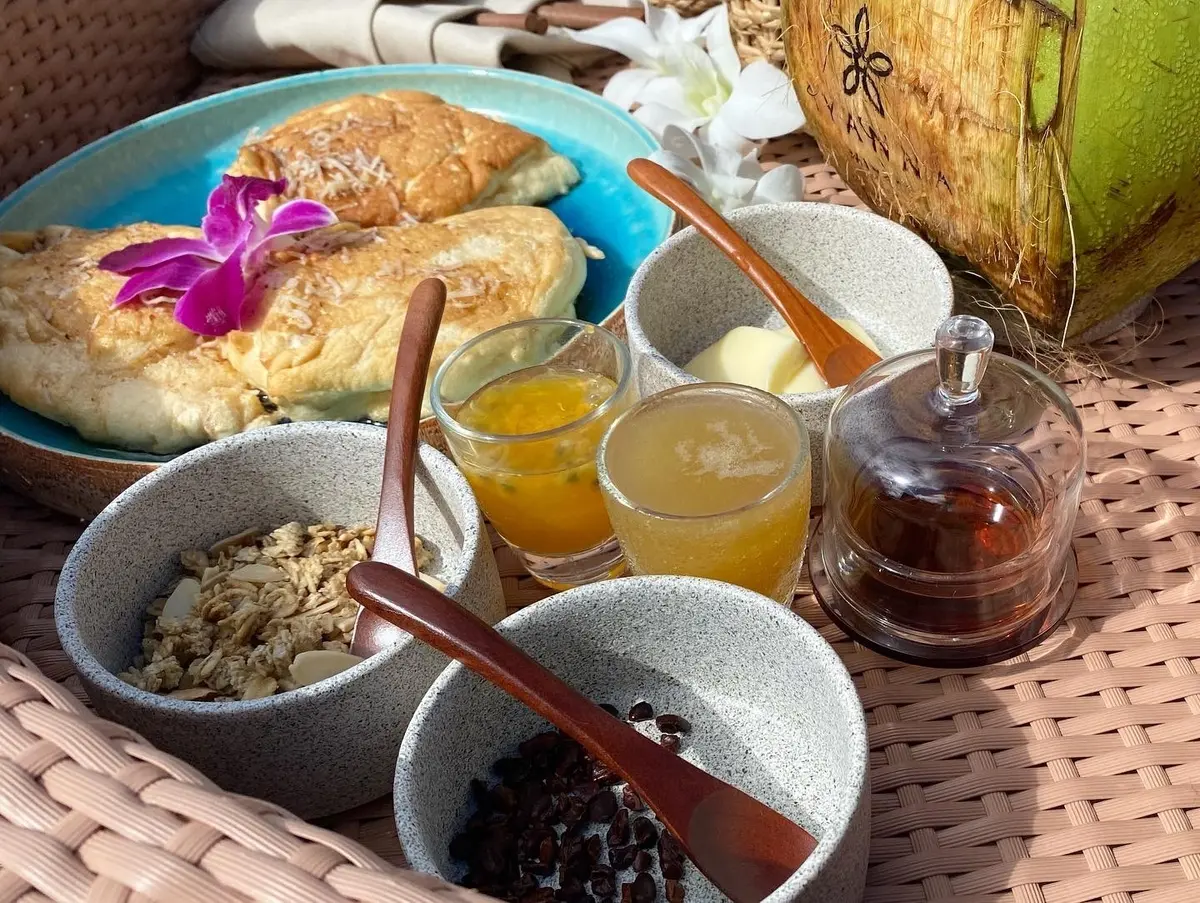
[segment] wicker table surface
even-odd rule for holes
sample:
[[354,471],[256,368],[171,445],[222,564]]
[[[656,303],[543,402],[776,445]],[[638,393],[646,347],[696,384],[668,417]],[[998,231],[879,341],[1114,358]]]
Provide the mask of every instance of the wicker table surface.
[[[793,606],[832,643],[855,677],[870,724],[874,838],[866,899],[870,903],[919,903],[949,899],[972,903],[1193,903],[1200,897],[1200,458],[1200,269],[1161,288],[1149,314],[1108,343],[1123,347],[1122,369],[1067,385],[1089,433],[1088,475],[1075,538],[1081,586],[1068,623],[1042,647],[1009,663],[961,672],[945,672],[900,664],[860,648],[832,626],[804,591]],[[54,581],[82,525],[10,494],[0,496],[0,641],[25,654],[50,679],[83,698],[53,629]],[[857,204],[808,137],[795,136],[772,143],[766,157],[799,163],[806,170],[810,198]],[[404,863],[392,825],[390,798],[325,821],[397,865]],[[506,596],[513,609],[545,595],[502,548],[497,550]],[[607,72],[593,73],[588,87],[601,84]]]

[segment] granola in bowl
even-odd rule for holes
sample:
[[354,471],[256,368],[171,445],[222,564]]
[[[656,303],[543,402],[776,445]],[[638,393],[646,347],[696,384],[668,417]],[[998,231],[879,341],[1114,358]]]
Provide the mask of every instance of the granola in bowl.
[[[266,697],[322,680],[361,661],[348,650],[359,606],[346,592],[346,574],[353,565],[370,558],[376,530],[370,526],[345,527],[327,523],[305,526],[295,521],[267,533],[252,529],[219,541],[207,550],[187,550],[179,555],[184,575],[148,607],[140,655],[119,678],[145,691],[191,700],[246,700]],[[419,535],[416,539],[417,565],[423,579],[444,590],[443,584],[425,573],[435,557]]]

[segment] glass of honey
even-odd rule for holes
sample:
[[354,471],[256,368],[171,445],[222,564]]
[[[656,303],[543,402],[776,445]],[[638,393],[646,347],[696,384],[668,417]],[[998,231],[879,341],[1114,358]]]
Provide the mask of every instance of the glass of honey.
[[1071,541],[1083,483],[1086,447],[1080,419],[1069,398],[1046,375],[1013,358],[993,353],[994,335],[986,322],[973,316],[954,316],[940,326],[932,350],[914,352],[878,363],[847,388],[832,409],[826,439],[825,512],[808,551],[815,597],[833,621],[864,645],[896,658],[928,666],[969,667],[1009,659],[1035,645],[1067,617],[1078,575]]
[[517,322],[486,332],[460,347],[441,365],[431,385],[431,405],[455,460],[472,487],[482,511],[531,575],[550,588],[563,589],[620,575],[625,563],[601,498],[596,465],[596,449],[609,426],[633,401],[629,350],[615,335],[600,326],[570,319],[543,319]]
[[745,386],[717,383],[680,386],[647,398],[617,419],[601,445],[598,457],[600,484],[609,513],[632,573],[705,577],[743,586],[784,603],[791,602],[803,558],[809,521],[811,468],[808,433],[795,411],[773,395]]

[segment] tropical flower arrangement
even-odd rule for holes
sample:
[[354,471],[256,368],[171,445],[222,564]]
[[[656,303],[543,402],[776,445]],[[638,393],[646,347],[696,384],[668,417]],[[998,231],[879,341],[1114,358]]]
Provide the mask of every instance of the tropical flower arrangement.
[[128,246],[99,260],[100,269],[129,277],[114,299],[114,308],[135,301],[174,300],[174,318],[193,333],[217,337],[238,328],[253,317],[255,304],[254,282],[266,267],[268,254],[293,235],[337,223],[336,214],[315,200],[297,199],[280,204],[268,218],[257,210],[261,202],[284,193],[287,181],[225,175],[207,199],[207,211],[201,222],[202,238],[167,238]]
[[684,19],[673,9],[660,9],[643,0],[644,20],[622,17],[573,34],[577,41],[611,50],[629,58],[635,65],[612,76],[602,96],[629,111],[658,138],[663,148],[651,158],[687,181],[723,213],[755,203],[796,201],[803,197],[803,175],[794,165],[780,165],[765,171],[758,158],[759,142],[802,128],[806,120],[787,76],[769,63],[760,60],[742,67],[731,38],[726,7],[721,4],[693,18]]

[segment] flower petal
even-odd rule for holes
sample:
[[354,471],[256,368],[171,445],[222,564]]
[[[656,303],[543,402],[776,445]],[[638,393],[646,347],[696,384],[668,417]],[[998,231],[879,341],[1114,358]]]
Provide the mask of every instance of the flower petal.
[[669,151],[661,150],[654,152],[649,158],[691,185],[696,191],[706,198],[710,196],[711,185],[705,173],[689,160]]
[[723,13],[725,8],[722,3],[698,15],[683,19],[675,10],[669,10],[674,18],[670,19],[664,17],[662,24],[655,29],[659,41],[663,43],[680,43],[684,42],[693,43],[697,42],[705,32],[714,18]]
[[731,130],[751,140],[767,139],[795,131],[804,125],[805,117],[796,97],[794,87],[786,75],[766,61],[759,60],[750,64],[741,72],[728,100],[721,108],[718,115]]
[[879,77],[885,77],[890,75],[893,70],[893,64],[890,58],[883,52],[877,51],[868,55],[865,61],[866,68]]
[[319,202],[306,199],[296,199],[287,202],[278,207],[272,215],[269,228],[264,238],[268,240],[276,237],[308,231],[332,225],[338,222],[337,214]]
[[623,109],[628,110],[634,106],[640,99],[639,94],[648,83],[657,76],[653,70],[644,68],[633,68],[620,71],[614,74],[605,86],[602,96]]
[[242,267],[245,248],[244,243],[237,246],[224,263],[201,276],[176,302],[174,314],[176,320],[193,332],[208,336],[218,336],[240,327],[245,293],[245,280]]
[[641,67],[655,68],[659,53],[659,43],[648,25],[644,22],[628,17],[619,17],[588,29],[571,32],[571,36],[578,42],[605,48],[624,55]]
[[859,89],[861,75],[859,67],[854,63],[852,63],[843,70],[843,87],[845,95],[852,95]]
[[845,29],[841,25],[835,24],[831,26],[835,40],[841,52],[847,57],[853,59],[856,54],[854,42]]
[[689,161],[702,158],[699,142],[694,133],[685,130],[677,125],[672,124],[664,128],[660,141],[663,150],[680,158]]
[[731,86],[735,84],[742,69],[742,66],[732,39],[728,18],[727,7],[723,2],[717,9],[718,13],[704,31],[707,52],[713,60],[722,78]]
[[158,266],[173,259],[188,256],[202,257],[219,263],[223,256],[207,242],[201,239],[181,238],[164,238],[149,242],[133,244],[108,254],[100,259],[98,266],[101,270],[127,275],[146,269]]
[[280,194],[286,189],[286,180],[271,180],[254,177],[225,175],[218,186],[209,195],[206,215],[202,218],[201,226],[206,240],[223,254],[228,254],[244,239],[249,235],[255,224],[255,209],[260,202]]
[[700,139],[713,149],[720,148],[733,154],[734,158],[741,160],[743,156],[755,147],[754,143],[732,129],[729,125],[726,117],[719,112],[715,118],[700,129]]
[[146,301],[163,295],[173,297],[191,288],[200,277],[218,266],[217,262],[194,256],[177,258],[137,272],[128,279],[115,296],[111,306],[115,308],[134,300]]
[[757,182],[750,204],[775,203],[786,203],[802,201],[804,196],[805,184],[804,176],[798,167],[791,164],[781,164],[767,171]]
[[660,104],[645,104],[634,111],[633,116],[650,130],[656,137],[660,135],[664,129],[670,125],[675,125],[687,131],[694,129],[704,122],[702,118],[689,117],[687,114]]
[[870,23],[868,7],[864,4],[860,9],[856,16],[854,25],[855,29],[855,36],[860,52],[865,52],[870,40]]

